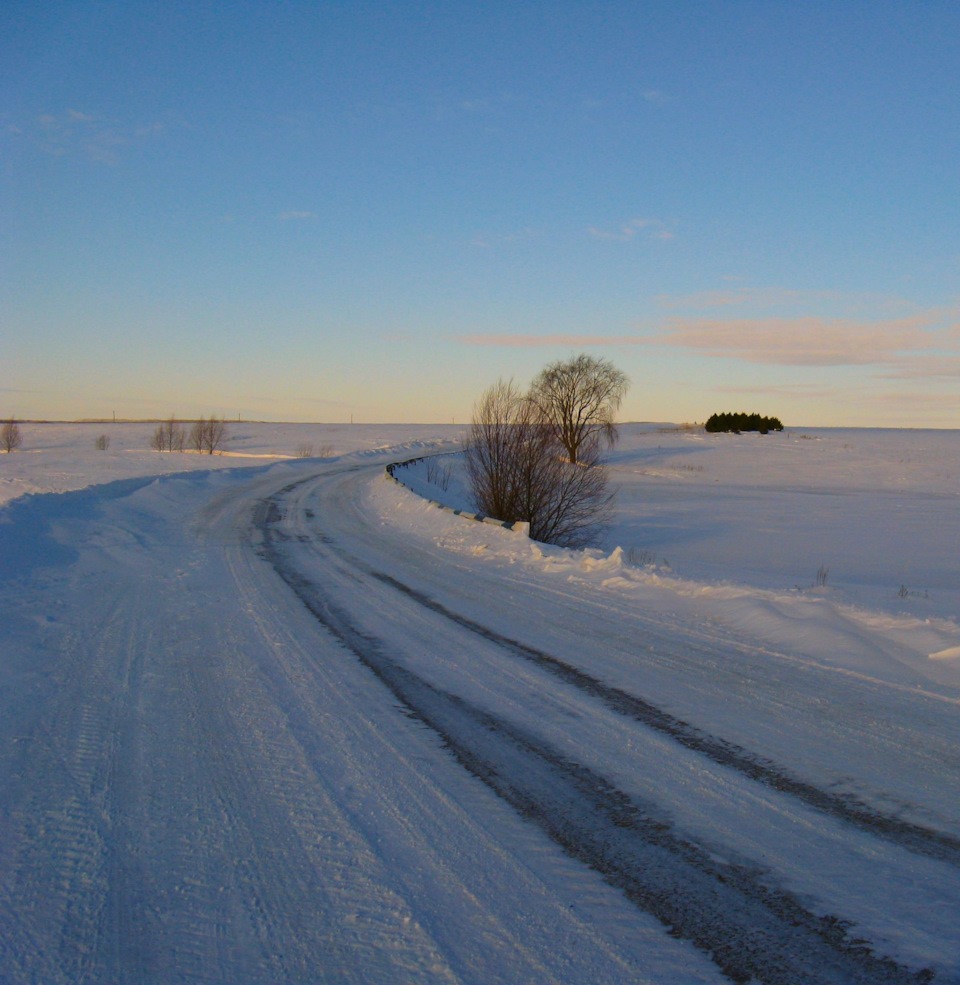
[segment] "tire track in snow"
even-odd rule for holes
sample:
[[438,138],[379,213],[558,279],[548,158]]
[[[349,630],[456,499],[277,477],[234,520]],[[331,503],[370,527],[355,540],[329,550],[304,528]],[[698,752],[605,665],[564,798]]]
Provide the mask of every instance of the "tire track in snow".
[[[257,549],[320,622],[387,687],[411,717],[434,731],[457,760],[570,855],[599,873],[637,906],[657,917],[672,933],[706,952],[729,979],[742,984],[754,979],[772,985],[855,983],[886,985],[931,981],[927,971],[914,973],[886,958],[877,957],[864,942],[848,939],[843,921],[813,915],[794,895],[765,885],[760,869],[717,860],[708,850],[679,833],[654,805],[629,796],[589,768],[573,762],[548,743],[453,694],[432,685],[394,660],[385,642],[358,629],[349,615],[295,569],[282,546],[291,539],[277,527],[284,520],[277,499],[293,487],[289,486],[257,507],[253,523],[263,539]],[[424,603],[409,587],[359,564],[359,569]],[[499,645],[527,649],[473,623],[467,627]],[[556,660],[555,665],[571,672],[571,681],[581,687],[580,672]],[[539,660],[554,661],[548,655],[530,651]],[[607,687],[582,675],[599,688]]]
[[90,980],[96,973],[97,952],[103,938],[111,867],[111,825],[106,793],[116,756],[117,676],[111,654],[124,651],[125,629],[122,598],[107,608],[100,644],[88,649],[83,640],[68,637],[64,645],[63,669],[55,679],[60,692],[43,725],[30,740],[22,766],[23,776],[42,777],[44,782],[32,782],[22,793],[14,788],[4,816],[5,849],[0,872],[5,908],[13,909],[9,901],[19,900],[14,920],[0,924],[0,955],[24,973],[24,980],[63,983]]
[[[375,569],[351,554],[330,538],[320,534],[321,541],[355,568],[459,626],[535,665],[544,671],[600,701],[609,709],[664,734],[684,747],[719,765],[732,769],[755,782],[789,796],[822,813],[915,853],[960,868],[960,839],[950,834],[914,823],[881,811],[853,798],[825,790],[792,774],[779,764],[672,715],[642,698],[606,683],[555,656],[511,638],[448,608],[441,603],[384,572]],[[293,490],[299,483],[294,483],[279,492],[278,497]],[[273,522],[280,518],[279,508],[274,502]]]
[[637,696],[605,683],[568,663],[542,651],[505,636],[449,609],[438,602],[384,573],[366,569],[370,576],[413,599],[421,605],[487,640],[507,649],[581,691],[599,699],[610,709],[668,736],[686,748],[722,766],[728,767],[756,782],[793,797],[816,810],[897,844],[915,853],[960,867],[960,840],[950,834],[930,829],[876,810],[862,803],[824,790],[787,772],[782,766],[722,738],[708,733]]

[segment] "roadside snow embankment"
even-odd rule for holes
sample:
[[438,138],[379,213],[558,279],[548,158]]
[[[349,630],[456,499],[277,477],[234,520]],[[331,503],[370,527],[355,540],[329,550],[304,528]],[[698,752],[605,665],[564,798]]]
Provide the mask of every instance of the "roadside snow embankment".
[[[447,425],[358,425],[227,422],[227,438],[223,450],[211,456],[190,451],[161,453],[151,449],[151,440],[157,423],[41,423],[23,422],[20,427],[25,441],[18,452],[0,455],[0,506],[23,495],[70,492],[114,481],[186,472],[251,467],[296,459],[329,458],[348,455],[377,456],[431,450],[459,444],[460,429]],[[96,447],[101,435],[107,439],[102,450]]]
[[952,690],[960,683],[960,574],[946,544],[960,542],[960,436],[957,432],[829,431],[779,435],[714,435],[628,426],[610,465],[617,496],[615,519],[601,546],[575,552],[529,541],[511,532],[469,523],[422,500],[437,501],[449,509],[469,511],[473,505],[456,455],[421,460],[402,469],[403,485],[374,483],[368,503],[386,521],[466,557],[517,567],[626,599],[650,611],[668,611],[687,621],[708,621],[715,632],[735,634],[780,659],[800,660],[904,686]]
[[453,464],[448,461],[459,456],[455,452],[394,462],[386,466],[386,475],[396,483],[406,488],[435,507],[465,519],[493,525],[521,535],[529,535],[529,523],[521,521],[508,521],[488,516],[476,511],[471,498]]

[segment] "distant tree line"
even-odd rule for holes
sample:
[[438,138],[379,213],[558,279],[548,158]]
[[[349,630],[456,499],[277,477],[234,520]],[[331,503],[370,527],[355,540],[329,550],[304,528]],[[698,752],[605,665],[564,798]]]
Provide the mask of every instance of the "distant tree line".
[[765,417],[755,413],[720,413],[711,415],[706,422],[705,426],[706,432],[730,432],[739,433],[745,431],[755,431],[765,434],[771,431],[783,431],[783,425],[778,417]]
[[172,416],[158,426],[151,439],[151,448],[161,452],[182,452],[187,449],[200,453],[213,454],[221,449],[226,440],[226,420],[212,415],[208,420],[202,417],[194,421],[188,432],[181,422]]

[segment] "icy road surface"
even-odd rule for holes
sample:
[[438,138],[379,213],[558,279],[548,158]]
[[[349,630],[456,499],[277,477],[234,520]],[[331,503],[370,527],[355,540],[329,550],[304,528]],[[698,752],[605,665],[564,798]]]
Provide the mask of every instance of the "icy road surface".
[[33,548],[2,569],[5,625],[0,727],[0,982],[20,983],[615,982],[899,983],[960,981],[960,692],[836,670],[764,648],[727,631],[510,564],[480,564],[389,522],[389,497],[408,495],[383,479],[381,459],[294,463],[261,470],[137,479],[13,504],[17,528]]

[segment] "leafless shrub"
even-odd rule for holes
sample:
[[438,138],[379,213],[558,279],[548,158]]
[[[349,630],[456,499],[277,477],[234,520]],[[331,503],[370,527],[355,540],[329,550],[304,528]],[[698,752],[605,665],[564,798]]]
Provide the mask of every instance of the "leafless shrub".
[[193,423],[190,430],[188,439],[190,449],[199,453],[204,452],[204,444],[206,424],[205,418],[202,417]]
[[426,477],[427,481],[444,491],[448,490],[452,477],[451,469],[448,464],[439,462],[436,457],[431,457],[426,460]]
[[530,522],[530,538],[562,546],[580,546],[589,542],[608,515],[611,497],[607,490],[607,474],[596,458],[583,458],[583,444],[577,465],[566,459],[564,447],[536,401],[521,393],[514,383],[501,380],[483,394],[476,408],[465,450],[467,473],[478,509],[485,514],[501,520]]
[[164,424],[164,430],[166,438],[167,450],[171,452],[183,452],[185,447],[186,435],[185,429],[182,426],[172,415]]
[[323,444],[317,447],[314,444],[305,442],[298,445],[296,449],[296,458],[319,458],[324,459],[333,457],[334,453],[333,447],[328,444]]
[[151,439],[151,448],[161,452],[183,452],[187,436],[185,430],[172,414],[169,419],[158,426]]
[[475,408],[471,428],[465,449],[465,458],[467,473],[477,506],[485,514],[503,520],[527,519],[519,515],[519,474],[523,464],[525,443],[531,431],[530,406],[514,383],[501,380],[484,392]]
[[650,567],[655,565],[657,561],[657,555],[649,549],[632,546],[626,550],[626,558],[627,564],[633,567]]
[[224,418],[211,417],[207,423],[207,432],[206,447],[207,453],[212,455],[214,452],[222,450],[222,447],[226,440],[226,422]]
[[23,437],[18,422],[12,418],[4,422],[0,430],[0,447],[2,447],[5,453],[10,453],[18,449],[22,445]]
[[815,587],[825,587],[827,582],[829,571],[827,567],[821,564],[816,573],[815,580]]
[[221,450],[226,438],[226,424],[225,419],[212,416],[208,419],[200,418],[193,424],[189,436],[189,442],[190,448],[197,452],[211,455]]
[[101,434],[94,440],[94,446],[96,450],[105,451],[108,449],[110,442],[110,437],[105,434]]

